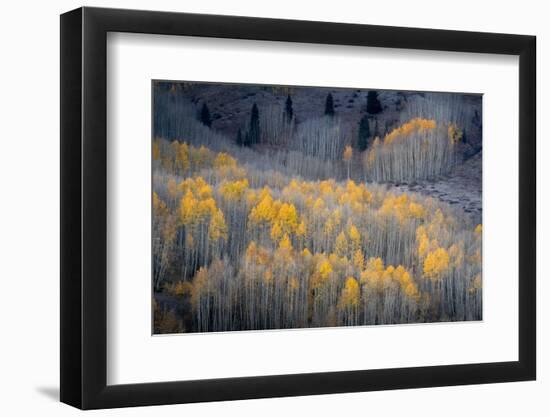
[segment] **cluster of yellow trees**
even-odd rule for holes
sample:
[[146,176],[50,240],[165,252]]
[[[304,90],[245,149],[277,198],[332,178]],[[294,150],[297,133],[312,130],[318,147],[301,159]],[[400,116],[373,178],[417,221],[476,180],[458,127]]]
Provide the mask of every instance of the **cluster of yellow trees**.
[[[183,142],[156,139],[153,144],[153,269],[154,289],[177,297],[188,312],[179,325],[188,332],[425,322],[481,319],[481,226],[474,225],[466,216],[433,199],[413,194],[394,194],[382,186],[346,181],[326,180],[312,181],[259,170],[253,166],[240,164],[237,155],[213,151],[203,146],[196,147]],[[436,122],[417,120],[386,137],[389,147],[407,137],[437,129]],[[449,128],[448,137],[459,134]]]
[[382,140],[375,138],[372,145],[363,155],[363,165],[367,178],[378,182],[393,181],[406,181],[435,178],[450,171],[456,160],[456,145],[462,138],[463,134],[460,128],[454,123],[439,123],[432,119],[414,118],[389,132]]

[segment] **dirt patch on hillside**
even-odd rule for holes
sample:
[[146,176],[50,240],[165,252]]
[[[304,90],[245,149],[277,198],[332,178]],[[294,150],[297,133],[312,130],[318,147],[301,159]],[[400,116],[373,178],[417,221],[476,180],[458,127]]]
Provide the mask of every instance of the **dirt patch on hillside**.
[[430,196],[438,199],[453,206],[459,207],[472,218],[475,223],[482,223],[482,153],[480,152],[475,155],[463,163],[456,166],[450,174],[435,181],[431,182],[428,181],[411,184],[393,184],[388,186],[401,191],[407,192],[411,191]]

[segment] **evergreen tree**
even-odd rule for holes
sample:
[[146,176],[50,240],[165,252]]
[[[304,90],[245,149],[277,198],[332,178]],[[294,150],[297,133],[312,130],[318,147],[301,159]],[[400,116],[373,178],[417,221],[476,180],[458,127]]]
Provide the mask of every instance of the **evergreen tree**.
[[369,120],[367,115],[364,115],[361,119],[359,123],[358,136],[358,148],[361,152],[367,149],[369,145],[369,140],[371,135],[370,132]]
[[330,92],[327,96],[325,104],[325,115],[332,116],[334,116],[335,113],[334,108],[333,98],[331,93]]
[[237,133],[236,142],[237,145],[242,146],[244,145],[244,140],[241,129],[239,128]]
[[292,120],[293,116],[293,104],[290,95],[288,95],[286,100],[285,107],[285,114],[287,122],[291,123],[289,122]]
[[250,145],[258,144],[260,141],[260,123],[259,112],[258,107],[256,103],[254,103],[251,113],[250,125],[248,135],[248,141]]
[[210,114],[210,112],[206,103],[203,103],[203,104],[200,115],[200,119],[202,123],[208,127],[211,127],[212,122]]
[[378,92],[372,90],[368,92],[367,99],[367,107],[366,109],[368,114],[377,114],[381,112],[382,112],[382,107],[380,102],[378,98]]

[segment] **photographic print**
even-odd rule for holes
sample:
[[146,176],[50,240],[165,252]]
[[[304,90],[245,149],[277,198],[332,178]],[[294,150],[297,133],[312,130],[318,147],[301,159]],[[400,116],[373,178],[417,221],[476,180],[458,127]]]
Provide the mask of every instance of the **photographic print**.
[[212,332],[449,322],[482,320],[482,96],[478,94],[325,87],[238,84],[153,80],[152,85],[152,321],[153,334]]

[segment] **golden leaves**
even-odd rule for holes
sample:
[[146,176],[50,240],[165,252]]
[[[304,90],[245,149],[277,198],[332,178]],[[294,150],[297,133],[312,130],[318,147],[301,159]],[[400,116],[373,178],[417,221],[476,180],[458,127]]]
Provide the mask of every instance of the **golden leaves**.
[[344,232],[342,231],[337,237],[335,243],[335,253],[339,256],[346,256],[347,253],[349,248],[348,243],[348,241]]
[[425,276],[435,281],[439,280],[444,272],[446,272],[449,267],[449,256],[447,251],[443,248],[437,248],[437,249],[429,253],[424,261],[423,268],[423,272]]
[[348,144],[345,148],[343,155],[343,159],[345,162],[349,162],[352,159],[353,153],[352,147],[349,145]]
[[244,195],[246,190],[248,189],[249,183],[247,178],[241,180],[229,181],[223,182],[220,188],[220,192],[224,198],[230,201],[240,201]]
[[427,130],[431,130],[435,129],[437,125],[435,120],[424,119],[420,118],[414,118],[393,130],[384,137],[384,145],[388,145],[396,140],[401,138],[405,138],[416,132],[423,132]]
[[[219,282],[209,266],[218,259],[230,259],[226,272],[219,274],[225,280],[236,279],[231,297],[266,297],[262,308],[270,308],[275,297],[289,297],[289,308],[297,311],[304,307],[304,320],[312,320],[312,307],[299,304],[313,304],[322,310],[324,324],[328,323],[327,316],[339,322],[345,319],[348,323],[381,313],[384,303],[407,320],[414,320],[420,314],[415,306],[433,296],[433,300],[440,299],[434,292],[446,286],[429,285],[429,279],[434,282],[451,277],[466,280],[457,297],[476,298],[481,285],[481,242],[482,226],[464,221],[445,205],[415,193],[397,193],[382,186],[369,185],[351,180],[338,182],[334,180],[313,181],[279,175],[267,178],[252,169],[249,177],[223,177],[221,171],[238,168],[237,160],[225,152],[218,153],[184,144],[161,144],[158,148],[160,158],[168,151],[171,173],[155,162],[155,168],[161,170],[152,198],[159,246],[169,243],[172,259],[178,259],[176,267],[168,271],[169,280],[190,279],[196,269],[202,266],[195,275],[193,293],[208,297],[220,297]],[[184,161],[182,153],[189,156],[189,169],[181,180],[181,162],[173,163],[174,158]],[[179,272],[180,262],[194,262],[194,269]],[[189,294],[189,287],[178,289],[174,286],[174,293]],[[372,149],[384,152],[379,141]],[[351,307],[361,307],[357,312],[349,312]],[[464,297],[473,293],[475,297]]]
[[288,235],[289,234],[285,234],[279,243],[279,249],[281,250],[285,250],[290,251],[293,249],[292,244]]
[[341,293],[339,301],[340,308],[349,308],[358,307],[360,302],[360,288],[358,283],[355,278],[350,276],[346,278],[345,285]]
[[211,218],[209,228],[209,238],[213,243],[221,239],[227,240],[227,226],[225,222],[225,218],[223,212],[219,209],[217,209]]
[[448,126],[448,134],[449,142],[452,146],[453,145],[457,144],[462,139],[463,135],[463,131],[454,123],[450,123]]
[[273,199],[270,192],[267,187],[262,193],[260,202],[252,209],[249,215],[249,220],[253,223],[257,224],[268,223],[272,222],[277,214]]
[[325,260],[322,260],[318,267],[318,272],[322,279],[327,279],[332,271],[333,271],[332,267],[330,263],[327,259],[323,259]]
[[478,224],[475,228],[474,231],[476,235],[476,236],[481,237],[482,233],[482,224]]
[[152,148],[153,160],[155,160],[156,161],[160,159],[160,149],[159,142],[158,140],[154,140],[153,143],[153,150]]
[[179,213],[180,215],[180,220],[183,225],[189,225],[193,224],[196,218],[196,213],[195,211],[198,204],[198,200],[194,196],[193,192],[189,189],[181,200],[180,203]]

